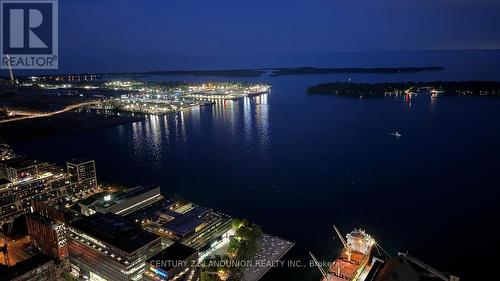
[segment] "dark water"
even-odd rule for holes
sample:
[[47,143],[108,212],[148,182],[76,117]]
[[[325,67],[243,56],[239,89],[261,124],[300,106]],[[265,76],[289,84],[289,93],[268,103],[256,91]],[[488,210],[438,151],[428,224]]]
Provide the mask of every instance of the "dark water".
[[[295,241],[297,245],[287,257],[306,259],[309,249],[320,259],[333,260],[340,247],[340,242],[333,239],[332,224],[337,224],[345,233],[356,227],[366,228],[391,254],[403,249],[444,271],[450,271],[467,280],[476,280],[490,276],[499,248],[496,235],[489,229],[499,224],[500,99],[491,97],[443,97],[433,100],[424,95],[407,102],[404,98],[388,98],[358,99],[339,97],[305,95],[305,89],[314,83],[348,79],[348,74],[335,75],[291,76],[275,78],[238,79],[169,77],[163,79],[197,81],[231,80],[264,81],[273,84],[272,94],[222,103],[162,117],[150,116],[145,121],[74,135],[59,136],[12,145],[18,152],[42,159],[61,162],[72,157],[85,156],[96,159],[99,179],[128,184],[160,184],[166,194],[174,193],[206,206],[257,222],[267,232]],[[446,71],[395,75],[351,75],[352,81],[458,80],[479,79],[500,80],[500,53],[493,52],[438,52],[424,59],[422,54],[414,54],[413,60],[394,57],[384,65],[439,65],[447,67]],[[316,269],[273,270],[264,280],[317,280],[320,276]],[[354,66],[380,66],[383,58],[366,55],[365,64],[361,58],[353,61]],[[398,139],[388,134],[399,131],[403,136]],[[341,64],[349,66],[347,58]]]

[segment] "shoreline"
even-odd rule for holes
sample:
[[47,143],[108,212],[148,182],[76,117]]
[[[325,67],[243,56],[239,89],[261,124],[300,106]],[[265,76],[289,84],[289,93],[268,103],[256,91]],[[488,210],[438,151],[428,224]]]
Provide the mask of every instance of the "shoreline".
[[362,83],[340,82],[322,83],[307,87],[307,94],[314,95],[330,95],[365,98],[366,97],[383,97],[389,95],[405,95],[428,94],[435,98],[440,95],[459,96],[500,96],[500,82],[492,81],[434,81],[430,82],[405,82],[371,83]]
[[130,123],[134,123],[144,120],[144,117],[108,115],[107,116],[94,113],[80,112],[72,111],[49,117],[42,117],[34,119],[27,119],[12,123],[0,125],[0,137],[4,143],[15,143],[29,141],[33,141],[55,136],[86,132],[109,128]]
[[[132,72],[89,73],[76,73],[56,74],[45,76],[50,79],[63,76],[87,76],[97,78],[116,78],[120,77],[135,78],[139,78],[151,76],[183,76],[206,77],[233,77],[250,78],[261,77],[268,74],[272,77],[280,76],[295,75],[322,74],[347,73],[386,73],[384,74],[412,73],[430,71],[438,71],[446,69],[440,66],[427,66],[423,67],[417,66],[387,67],[333,67],[329,68],[306,66],[300,66],[298,67],[267,67],[243,69],[222,69],[200,70],[164,70],[154,71]],[[27,78],[22,76],[19,78]]]

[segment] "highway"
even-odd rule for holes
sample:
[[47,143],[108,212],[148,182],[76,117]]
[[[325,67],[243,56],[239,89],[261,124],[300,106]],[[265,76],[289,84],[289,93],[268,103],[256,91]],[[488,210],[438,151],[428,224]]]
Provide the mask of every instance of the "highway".
[[28,119],[52,116],[66,112],[82,107],[92,105],[98,104],[102,101],[89,101],[87,102],[86,102],[75,104],[70,105],[60,110],[51,112],[35,112],[15,111],[11,111],[16,115],[21,115],[20,117],[16,117],[8,119],[0,120],[0,124],[3,123],[13,122]]

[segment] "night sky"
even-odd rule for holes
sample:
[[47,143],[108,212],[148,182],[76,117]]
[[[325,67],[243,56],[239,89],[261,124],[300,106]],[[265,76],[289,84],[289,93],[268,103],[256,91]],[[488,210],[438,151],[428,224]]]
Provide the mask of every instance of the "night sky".
[[[95,0],[59,2],[59,40],[61,69],[86,71],[95,68],[111,70],[142,70],[150,68],[176,68],[184,57],[237,56],[304,54],[314,54],[340,52],[446,49],[483,49],[500,48],[500,1],[496,0],[263,0],[241,1],[236,0],[128,1]],[[200,62],[200,69],[206,67]]]

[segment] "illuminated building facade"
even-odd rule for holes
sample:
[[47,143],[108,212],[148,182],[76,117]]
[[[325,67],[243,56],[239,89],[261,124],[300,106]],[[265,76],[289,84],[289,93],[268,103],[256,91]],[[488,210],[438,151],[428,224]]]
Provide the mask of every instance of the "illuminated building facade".
[[178,241],[201,252],[210,248],[212,244],[216,243],[227,237],[228,232],[231,228],[232,217],[195,204],[181,200],[167,198],[126,216],[131,220],[142,224],[145,229],[173,241]]
[[145,207],[164,198],[162,197],[160,187],[155,185],[149,186],[139,186],[122,191],[114,192],[102,192],[88,197],[78,202],[82,214],[89,216],[97,212],[104,213],[110,212],[115,214],[126,215]]
[[32,243],[44,253],[60,260],[64,260],[68,254],[66,240],[65,228],[64,223],[56,222],[37,213],[26,215],[28,230]]
[[198,252],[194,249],[177,242],[176,242],[147,261],[147,269],[144,273],[143,281],[155,281],[178,280],[176,279],[186,280],[189,275],[192,277],[188,280],[197,280],[199,272],[197,264],[198,256]]
[[144,231],[136,224],[118,215],[110,213],[97,213],[91,216],[86,217],[72,223],[68,228],[68,239],[69,259],[72,272],[76,275],[91,280],[106,280],[111,281],[134,280],[140,280],[146,268],[146,261],[158,253],[164,248],[160,237],[151,233]]
[[20,215],[25,214],[30,212],[31,200],[35,196],[44,201],[54,201],[61,200],[67,197],[68,193],[67,188],[70,184],[70,179],[68,175],[62,172],[55,170],[51,171],[47,171],[24,179],[20,181],[12,182],[0,190],[0,223],[5,223]]
[[35,197],[40,201],[55,202],[62,202],[89,192],[97,187],[95,165],[93,160],[85,159],[76,159],[67,163],[67,172],[62,168],[52,163],[29,159],[23,156],[16,156],[14,157],[5,157],[5,159],[0,161],[0,224],[6,223],[23,214],[29,213],[31,204],[31,199]]
[[32,200],[31,206],[32,204],[33,213],[26,215],[28,232],[30,236],[33,245],[39,249],[44,253],[60,261],[65,260],[68,256],[68,252],[66,236],[66,230],[64,214],[58,210],[40,201]]
[[77,158],[67,162],[67,172],[71,177],[71,181],[73,184],[70,188],[72,194],[77,194],[91,190],[96,188],[97,186],[96,169],[94,160],[86,158]]
[[23,156],[18,156],[20,157],[9,158],[0,162],[0,177],[5,178],[13,182],[22,180],[26,178],[32,177],[44,171],[47,167],[51,165],[47,162],[42,162],[35,160],[33,160]]
[[0,161],[3,161],[11,159],[16,157],[16,155],[10,146],[6,144],[0,144]]

